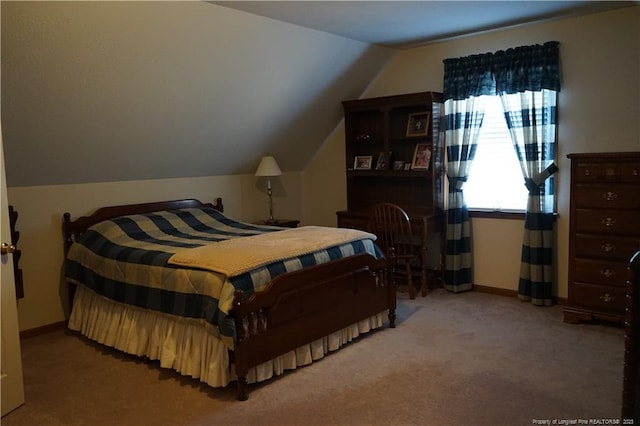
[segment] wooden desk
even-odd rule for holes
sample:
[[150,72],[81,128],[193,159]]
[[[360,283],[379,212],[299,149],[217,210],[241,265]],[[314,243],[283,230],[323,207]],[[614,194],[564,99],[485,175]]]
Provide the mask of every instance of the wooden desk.
[[[420,245],[421,257],[421,285],[423,296],[429,287],[427,270],[428,240],[428,234],[439,233],[440,252],[438,256],[438,265],[441,278],[444,274],[444,256],[446,244],[446,236],[445,232],[446,226],[444,213],[437,213],[407,210],[412,227],[412,232],[416,245]],[[368,231],[369,212],[337,211],[338,227],[345,228],[353,228]]]

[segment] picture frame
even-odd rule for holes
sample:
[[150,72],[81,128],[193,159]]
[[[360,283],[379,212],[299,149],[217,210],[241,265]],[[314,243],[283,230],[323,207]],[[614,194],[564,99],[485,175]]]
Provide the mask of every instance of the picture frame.
[[393,170],[398,171],[400,171],[404,169],[404,161],[398,160],[397,161],[393,161]]
[[372,164],[372,156],[355,156],[354,163],[354,170],[371,170]]
[[409,114],[408,119],[406,131],[406,137],[427,136],[429,128],[430,118],[430,111],[425,111],[423,112],[418,112]]
[[391,152],[380,152],[377,159],[375,170],[386,170],[388,169],[391,155]]
[[426,143],[417,143],[414,152],[413,160],[411,164],[411,170],[429,170],[430,163],[431,157],[431,153],[430,144]]

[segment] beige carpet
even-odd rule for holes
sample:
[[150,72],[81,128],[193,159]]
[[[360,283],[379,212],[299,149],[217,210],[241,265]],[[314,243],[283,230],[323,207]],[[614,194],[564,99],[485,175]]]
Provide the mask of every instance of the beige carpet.
[[536,420],[618,419],[620,413],[623,358],[623,332],[621,328],[601,325],[570,325],[562,323],[562,307],[538,308],[512,298],[472,292],[456,295],[437,289],[428,296],[411,301],[405,294],[399,294],[398,328],[373,332],[321,361],[260,385],[250,386],[249,401],[235,402],[235,385],[225,389],[212,389],[159,367],[96,345],[77,335],[60,331],[24,340],[22,344],[26,395],[26,404],[3,418],[2,425],[315,425],[531,425]]

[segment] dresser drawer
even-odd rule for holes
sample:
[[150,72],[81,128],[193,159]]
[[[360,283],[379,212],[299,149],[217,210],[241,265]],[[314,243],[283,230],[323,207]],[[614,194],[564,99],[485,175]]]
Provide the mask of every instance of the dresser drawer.
[[575,170],[574,177],[577,182],[592,182],[606,180],[624,181],[633,182],[640,182],[640,161],[612,162],[590,162],[580,162],[575,165]]
[[572,304],[587,307],[594,308],[600,310],[621,313],[623,313],[626,305],[625,294],[626,291],[624,287],[609,287],[605,286],[581,283],[572,283],[570,298]]
[[592,183],[583,183],[575,185],[573,192],[575,207],[580,208],[630,209],[636,209],[640,210],[640,198],[637,185],[625,184],[604,183],[600,184]]
[[591,232],[615,235],[640,235],[640,222],[637,218],[640,212],[636,211],[598,210],[588,209],[575,209],[575,223],[576,227],[575,232]]
[[581,258],[589,258],[612,259],[625,261],[629,260],[633,253],[640,249],[640,237],[628,237],[584,234],[575,234],[574,256]]
[[627,267],[628,261],[612,261],[574,258],[574,280],[579,282],[625,287],[627,278]]

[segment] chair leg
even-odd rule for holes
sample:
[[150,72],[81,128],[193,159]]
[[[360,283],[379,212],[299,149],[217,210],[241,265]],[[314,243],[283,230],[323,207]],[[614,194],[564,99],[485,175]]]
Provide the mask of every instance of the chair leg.
[[425,268],[424,263],[421,267],[421,293],[424,298],[427,294],[429,290],[428,285],[428,276],[426,266]]
[[408,284],[408,287],[410,299],[415,299],[416,295],[416,291],[414,286],[413,283],[411,267],[409,260],[405,264],[406,271]]

